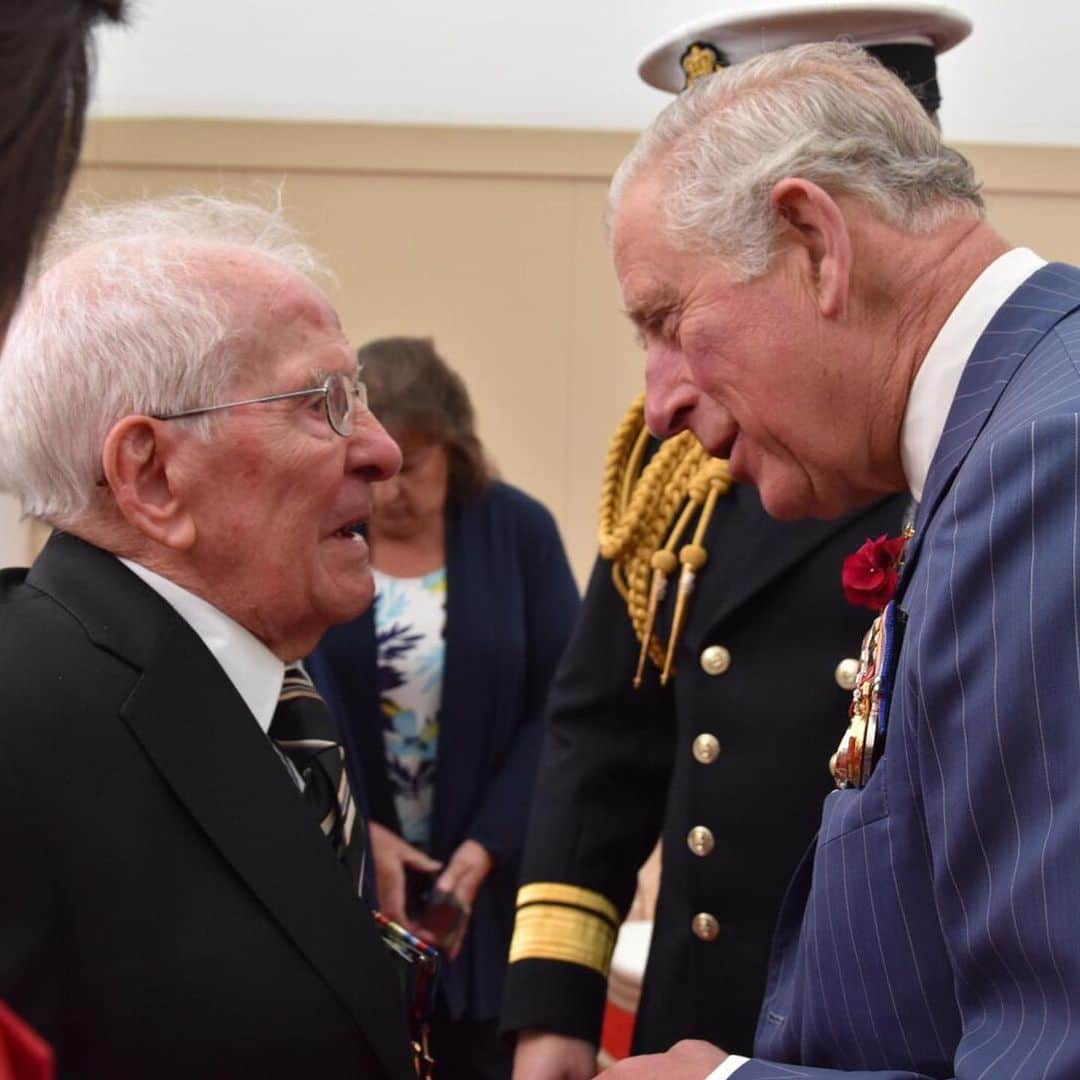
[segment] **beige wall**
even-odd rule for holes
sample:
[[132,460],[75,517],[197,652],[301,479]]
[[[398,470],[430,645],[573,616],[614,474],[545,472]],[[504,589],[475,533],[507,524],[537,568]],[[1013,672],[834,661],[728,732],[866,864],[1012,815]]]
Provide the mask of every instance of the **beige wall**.
[[[537,495],[557,514],[579,579],[584,580],[595,545],[595,507],[607,438],[641,383],[641,359],[621,316],[600,223],[607,179],[633,140],[628,134],[288,123],[111,120],[92,125],[73,199],[118,198],[185,189],[268,194],[285,178],[284,201],[295,219],[327,257],[339,280],[332,290],[349,335],[358,342],[387,333],[430,334],[467,379],[478,410],[482,434],[507,478]],[[1080,150],[965,146],[985,180],[993,218],[1013,241],[1031,244],[1048,257],[1080,261]]]

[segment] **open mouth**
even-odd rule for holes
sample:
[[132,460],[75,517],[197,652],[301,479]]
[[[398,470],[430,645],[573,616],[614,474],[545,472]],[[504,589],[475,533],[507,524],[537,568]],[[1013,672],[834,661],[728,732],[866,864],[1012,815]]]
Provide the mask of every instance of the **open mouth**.
[[716,439],[711,441],[706,444],[706,448],[713,457],[730,459],[735,453],[736,446],[739,441],[740,434],[738,431],[721,439]]
[[357,521],[352,523],[344,525],[331,534],[332,538],[345,540],[355,542],[363,542],[363,536],[357,531],[363,523],[362,521]]

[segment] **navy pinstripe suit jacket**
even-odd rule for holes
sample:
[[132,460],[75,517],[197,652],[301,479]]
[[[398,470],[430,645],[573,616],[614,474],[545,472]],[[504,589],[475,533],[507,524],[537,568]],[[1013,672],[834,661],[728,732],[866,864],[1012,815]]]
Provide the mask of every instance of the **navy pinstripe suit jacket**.
[[897,662],[885,751],[864,789],[832,792],[826,799],[819,839],[792,882],[778,925],[768,989],[757,1030],[756,1058],[737,1071],[738,1080],[824,1076],[887,1077],[1080,1077],[1080,412],[1080,271],[1057,263],[1034,273],[995,315],[967,363],[928,477],[898,601],[907,619]]

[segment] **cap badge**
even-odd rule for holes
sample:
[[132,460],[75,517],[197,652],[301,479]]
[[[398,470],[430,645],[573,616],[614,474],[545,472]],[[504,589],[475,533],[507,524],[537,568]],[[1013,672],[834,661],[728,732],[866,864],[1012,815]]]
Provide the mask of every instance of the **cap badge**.
[[694,84],[698,79],[711,74],[728,66],[727,60],[723,53],[709,42],[695,42],[686,49],[679,60],[686,78],[684,89],[688,88]]

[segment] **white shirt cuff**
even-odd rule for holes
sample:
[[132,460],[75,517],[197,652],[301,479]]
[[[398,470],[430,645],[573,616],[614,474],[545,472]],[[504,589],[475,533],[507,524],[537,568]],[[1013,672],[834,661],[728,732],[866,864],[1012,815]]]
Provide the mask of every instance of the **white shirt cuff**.
[[734,1074],[737,1069],[748,1062],[748,1058],[736,1055],[729,1055],[724,1062],[709,1074],[704,1080],[726,1080]]

